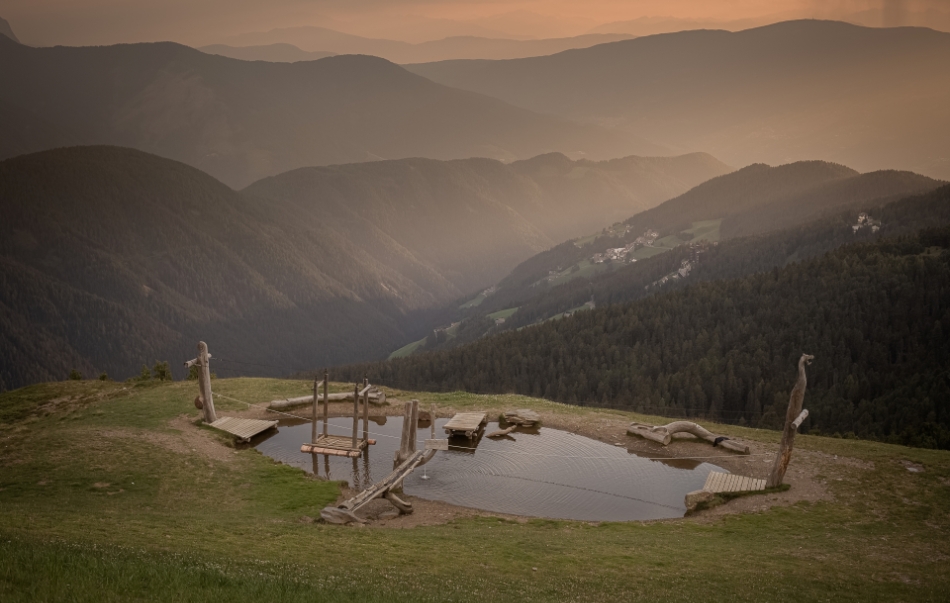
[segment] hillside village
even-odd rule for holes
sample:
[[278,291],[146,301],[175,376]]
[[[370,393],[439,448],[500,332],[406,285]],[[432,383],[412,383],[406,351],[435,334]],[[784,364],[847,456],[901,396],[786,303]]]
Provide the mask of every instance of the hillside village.
[[[596,264],[601,264],[608,261],[615,262],[622,262],[627,261],[627,257],[637,249],[643,247],[652,247],[659,237],[659,233],[653,229],[649,229],[633,241],[622,247],[608,249],[604,252],[595,254],[590,258],[591,263]],[[636,258],[629,258],[630,263],[636,262]],[[628,226],[625,232],[629,232]]]

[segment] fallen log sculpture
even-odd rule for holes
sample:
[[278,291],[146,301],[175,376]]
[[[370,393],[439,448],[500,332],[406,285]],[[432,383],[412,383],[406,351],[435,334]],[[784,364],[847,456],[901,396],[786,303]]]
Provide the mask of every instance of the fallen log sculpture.
[[[314,403],[314,397],[311,393],[310,395],[286,399],[274,400],[269,403],[268,408],[277,410],[310,404]],[[326,398],[328,402],[350,401],[354,400],[355,393],[353,391],[327,394]],[[386,394],[380,390],[371,390],[368,394],[370,403],[378,405],[382,405],[386,404]],[[317,394],[317,402],[323,402],[325,397],[321,394]]]
[[687,433],[723,448],[743,454],[749,454],[749,448],[724,436],[717,436],[699,425],[689,421],[675,421],[666,425],[660,426],[655,426],[633,422],[629,426],[627,432],[631,435],[636,435],[659,443],[665,446],[669,445],[674,435],[680,433]]

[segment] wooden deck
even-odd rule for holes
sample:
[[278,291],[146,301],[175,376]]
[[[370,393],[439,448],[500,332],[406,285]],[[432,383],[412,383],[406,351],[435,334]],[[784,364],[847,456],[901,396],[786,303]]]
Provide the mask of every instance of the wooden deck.
[[457,413],[444,427],[444,431],[451,436],[459,436],[463,435],[471,439],[478,431],[486,421],[487,417],[486,413],[482,412],[468,412],[464,413]]
[[368,440],[358,439],[356,448],[352,446],[352,436],[326,435],[320,435],[314,443],[304,443],[301,447],[301,452],[324,454],[335,456],[359,457],[363,449],[371,444],[375,444],[375,440]]
[[250,419],[244,419],[229,417],[221,417],[208,425],[211,427],[229,433],[246,442],[260,433],[277,426],[278,421],[274,421]]
[[766,480],[731,474],[723,473],[714,471],[709,473],[703,489],[705,491],[714,493],[756,491],[765,490],[766,484]]

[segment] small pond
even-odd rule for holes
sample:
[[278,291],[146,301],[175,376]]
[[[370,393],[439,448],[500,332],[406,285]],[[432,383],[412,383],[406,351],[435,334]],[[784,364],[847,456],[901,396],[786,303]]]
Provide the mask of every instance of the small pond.
[[[702,487],[710,470],[724,470],[706,462],[682,459],[657,459],[640,457],[622,448],[563,431],[543,427],[534,431],[518,431],[499,439],[451,439],[449,451],[440,451],[429,463],[406,478],[403,490],[412,496],[506,514],[592,521],[624,521],[682,517],[685,513],[684,494]],[[310,441],[311,422],[281,422],[277,432],[256,442],[255,447],[267,456],[325,478],[348,481],[352,488],[361,489],[391,473],[401,431],[403,417],[371,417],[369,428],[377,442],[359,459],[300,453],[300,445]],[[349,418],[329,419],[330,434],[348,434],[351,426]],[[418,440],[430,437],[430,425],[419,423]],[[449,419],[436,419],[436,438],[445,438],[442,427]],[[494,421],[485,428],[485,434],[499,429]]]

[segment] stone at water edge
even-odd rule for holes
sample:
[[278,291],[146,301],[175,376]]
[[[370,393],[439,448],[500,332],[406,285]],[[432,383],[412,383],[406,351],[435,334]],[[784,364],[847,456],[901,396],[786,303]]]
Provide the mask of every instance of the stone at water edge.
[[714,493],[703,490],[698,490],[687,493],[685,497],[685,505],[688,512],[693,511],[701,503],[710,501],[715,497]]
[[504,412],[506,422],[526,426],[533,425],[540,422],[540,417],[537,412],[527,409],[520,409],[513,411]]

